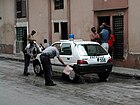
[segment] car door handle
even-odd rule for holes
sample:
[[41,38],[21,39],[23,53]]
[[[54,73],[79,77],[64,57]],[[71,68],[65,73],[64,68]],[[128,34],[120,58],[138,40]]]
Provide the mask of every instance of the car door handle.
[[67,60],[70,60],[70,58],[67,58]]

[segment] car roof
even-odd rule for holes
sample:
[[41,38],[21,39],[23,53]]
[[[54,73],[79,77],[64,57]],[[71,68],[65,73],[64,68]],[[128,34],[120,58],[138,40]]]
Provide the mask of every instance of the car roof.
[[61,43],[59,42],[64,43],[69,43],[82,44],[98,44],[100,43],[89,41],[85,41],[81,39],[76,39],[72,40],[61,40],[54,43]]

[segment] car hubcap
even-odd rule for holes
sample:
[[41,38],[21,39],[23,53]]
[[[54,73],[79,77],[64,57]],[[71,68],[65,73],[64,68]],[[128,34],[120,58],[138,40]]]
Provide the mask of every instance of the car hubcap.
[[72,70],[69,75],[70,80],[74,80],[75,76],[75,72]]
[[38,65],[36,65],[35,68],[36,73],[39,73],[40,71],[40,66]]

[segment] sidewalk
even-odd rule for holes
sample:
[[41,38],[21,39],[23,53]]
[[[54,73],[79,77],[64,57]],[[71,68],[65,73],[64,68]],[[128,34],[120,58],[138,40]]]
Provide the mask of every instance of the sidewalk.
[[[140,69],[125,68],[123,67],[114,67],[113,65],[112,74],[113,74],[125,76],[128,76],[136,78],[140,78]],[[17,61],[23,62],[24,60],[24,55],[22,54],[0,54],[0,58],[12,60]]]

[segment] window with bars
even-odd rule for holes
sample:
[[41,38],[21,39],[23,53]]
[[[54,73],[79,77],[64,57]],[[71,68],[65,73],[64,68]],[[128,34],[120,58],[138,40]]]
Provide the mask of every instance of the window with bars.
[[18,27],[16,28],[16,32],[17,40],[20,41],[24,41],[24,37],[25,37],[27,33],[26,34],[27,30],[26,32],[27,28],[25,27]]
[[64,0],[54,0],[54,4],[55,10],[62,9],[64,9]]
[[19,53],[21,51],[23,51],[27,44],[27,27],[17,27],[16,30],[16,40],[17,38],[16,43],[16,52]]
[[114,59],[123,59],[124,47],[124,20],[123,22],[124,17],[122,16],[113,16],[113,34],[115,35],[115,39],[114,52],[114,57],[113,55]]
[[26,16],[26,0],[16,0],[16,14],[17,18],[25,18]]

